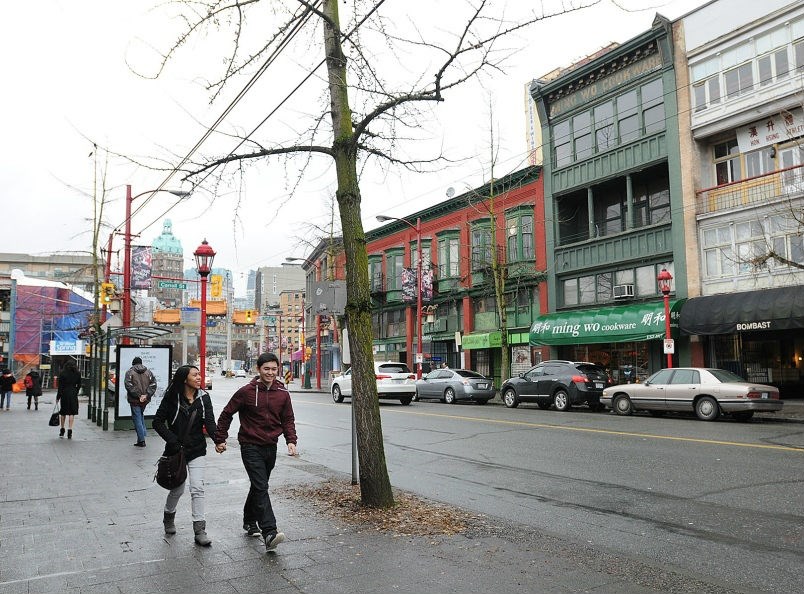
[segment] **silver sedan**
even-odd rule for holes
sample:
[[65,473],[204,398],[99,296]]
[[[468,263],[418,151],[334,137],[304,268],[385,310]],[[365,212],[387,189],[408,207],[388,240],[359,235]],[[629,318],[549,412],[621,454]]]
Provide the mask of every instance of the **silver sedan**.
[[782,409],[783,403],[779,398],[779,390],[774,386],[752,383],[727,370],[711,368],[670,368],[659,370],[642,383],[612,386],[604,390],[601,403],[621,415],[629,415],[635,410],[647,410],[654,414],[661,414],[667,411],[686,412],[695,412],[699,419],[709,421],[714,420],[723,412],[738,420],[749,420],[756,411],[777,411]]
[[480,404],[484,404],[494,396],[496,392],[492,380],[474,371],[463,369],[438,369],[431,372],[416,382],[416,400],[428,398],[436,399],[449,404],[453,404],[460,400],[474,401]]

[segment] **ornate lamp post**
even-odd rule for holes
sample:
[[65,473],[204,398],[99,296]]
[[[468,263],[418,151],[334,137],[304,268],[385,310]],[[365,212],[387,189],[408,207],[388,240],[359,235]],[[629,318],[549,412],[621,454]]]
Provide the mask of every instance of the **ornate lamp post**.
[[[657,281],[659,289],[662,293],[664,298],[665,324],[666,339],[671,341],[671,324],[669,300],[671,289],[671,282],[673,278],[670,272],[669,273],[664,266],[657,276]],[[667,353],[667,368],[673,368],[672,357],[672,353]]]
[[206,317],[206,302],[207,278],[210,274],[213,261],[216,254],[205,238],[199,247],[195,250],[194,254],[198,273],[201,277],[201,310],[200,333],[200,346],[199,350],[200,366],[202,389],[206,389],[206,326],[207,322]]
[[417,364],[417,379],[421,379],[422,375],[422,362],[423,358],[422,335],[422,250],[421,227],[421,217],[417,218],[415,226],[407,220],[403,218],[381,215],[379,215],[375,218],[380,222],[391,220],[396,220],[402,222],[415,231],[417,239],[417,344],[417,351],[415,359]]

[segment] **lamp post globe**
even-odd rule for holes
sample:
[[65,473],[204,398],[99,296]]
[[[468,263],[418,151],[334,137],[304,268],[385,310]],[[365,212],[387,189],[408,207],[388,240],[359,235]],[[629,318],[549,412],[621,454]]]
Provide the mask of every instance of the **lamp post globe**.
[[199,354],[202,389],[206,389],[206,326],[207,322],[206,317],[206,303],[207,279],[211,271],[213,261],[216,254],[205,238],[199,247],[194,251],[194,255],[196,262],[197,271],[201,278],[201,309]]

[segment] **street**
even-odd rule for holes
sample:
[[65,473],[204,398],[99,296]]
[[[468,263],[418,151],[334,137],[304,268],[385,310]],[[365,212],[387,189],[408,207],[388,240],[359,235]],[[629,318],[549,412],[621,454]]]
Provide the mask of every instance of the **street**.
[[[804,473],[804,424],[771,421],[703,423],[690,417],[622,417],[579,409],[565,414],[528,407],[511,410],[501,406],[447,405],[420,401],[409,406],[382,402],[381,409],[388,465],[393,486],[444,502],[527,526],[590,548],[632,557],[660,569],[672,568],[686,575],[728,587],[775,591],[800,591],[804,551],[804,500],[800,496],[800,478]],[[302,392],[293,387],[301,458],[347,473],[351,472],[350,404],[334,404],[327,393]],[[213,396],[217,413],[241,380],[217,380]]]

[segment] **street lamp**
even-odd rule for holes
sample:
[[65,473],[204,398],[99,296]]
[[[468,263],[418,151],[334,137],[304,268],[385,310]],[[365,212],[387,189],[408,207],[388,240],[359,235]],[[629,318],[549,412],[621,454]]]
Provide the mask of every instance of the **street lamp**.
[[415,231],[417,238],[417,351],[416,355],[417,369],[417,379],[421,379],[422,375],[423,348],[422,345],[422,249],[421,226],[421,217],[417,218],[415,226],[407,220],[403,218],[381,215],[376,216],[377,221],[382,222],[390,220],[396,220],[402,222]]
[[[315,318],[316,328],[316,389],[321,390],[321,332],[320,315],[316,314]],[[286,261],[290,262],[301,261],[311,264],[318,272],[318,280],[321,281],[321,263],[304,258],[296,257],[286,257]],[[305,353],[306,351],[306,343],[305,345]]]
[[[662,293],[664,298],[665,324],[666,339],[669,341],[672,340],[671,333],[671,325],[669,299],[671,288],[671,282],[673,278],[670,272],[669,273],[664,266],[657,276],[657,281],[659,289]],[[672,368],[672,353],[667,352],[667,368]]]
[[206,302],[207,278],[211,271],[212,263],[216,254],[205,238],[201,244],[194,252],[198,274],[201,276],[201,310],[200,333],[200,368],[202,389],[206,389],[206,383],[205,379],[206,369]]
[[[148,194],[153,194],[160,191],[169,193],[182,198],[191,195],[190,191],[161,189],[151,190],[132,196],[132,190],[131,185],[126,185],[126,212],[124,238],[124,247],[125,263],[123,273],[123,303],[122,307],[123,323],[124,327],[131,327],[131,305],[130,301],[131,287],[132,264],[131,259],[131,230],[132,204],[135,199]],[[109,254],[111,254],[111,236],[109,242]]]

